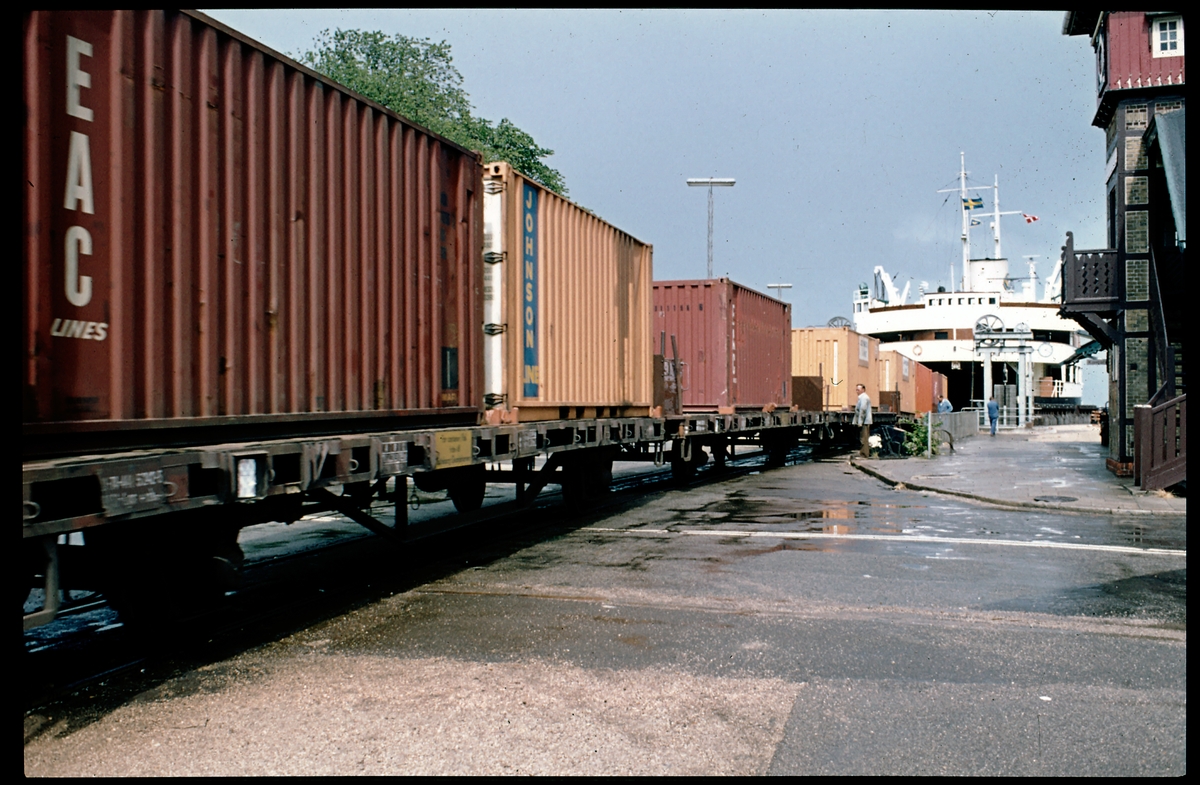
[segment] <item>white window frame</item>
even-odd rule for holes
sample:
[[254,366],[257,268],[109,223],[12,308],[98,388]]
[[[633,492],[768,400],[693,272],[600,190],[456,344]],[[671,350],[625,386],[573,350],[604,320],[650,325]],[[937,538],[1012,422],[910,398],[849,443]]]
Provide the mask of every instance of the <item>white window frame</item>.
[[[1182,16],[1174,16],[1172,17],[1162,17],[1153,19],[1151,23],[1151,46],[1153,58],[1163,58],[1184,56],[1184,25]],[[1176,23],[1176,35],[1177,49],[1165,51],[1160,49],[1160,26],[1172,22]]]

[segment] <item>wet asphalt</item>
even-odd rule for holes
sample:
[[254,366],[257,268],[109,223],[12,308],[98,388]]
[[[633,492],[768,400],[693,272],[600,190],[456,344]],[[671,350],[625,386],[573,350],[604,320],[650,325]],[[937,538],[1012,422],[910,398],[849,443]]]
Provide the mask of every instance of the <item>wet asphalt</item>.
[[[315,774],[988,774],[1117,775],[1186,773],[1186,519],[1006,509],[887,485],[834,458],[626,500],[566,522],[547,511],[525,528],[486,539],[467,533],[404,561],[404,580],[326,609],[252,645],[175,655],[140,677],[124,678],[26,713],[24,758],[26,775]],[[330,589],[378,575],[379,548],[325,574]]]

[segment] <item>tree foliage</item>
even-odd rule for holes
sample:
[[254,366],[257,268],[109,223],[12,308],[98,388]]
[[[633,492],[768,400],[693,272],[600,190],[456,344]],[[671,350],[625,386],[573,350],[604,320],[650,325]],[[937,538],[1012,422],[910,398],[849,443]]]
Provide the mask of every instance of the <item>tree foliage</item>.
[[505,118],[495,124],[474,114],[460,74],[453,65],[449,44],[395,34],[390,37],[379,31],[345,30],[323,31],[314,42],[314,48],[297,58],[304,64],[359,93],[465,147],[483,152],[485,162],[506,161],[527,176],[549,189],[566,197],[567,191],[562,175],[543,161],[554,152],[537,144],[533,137]]

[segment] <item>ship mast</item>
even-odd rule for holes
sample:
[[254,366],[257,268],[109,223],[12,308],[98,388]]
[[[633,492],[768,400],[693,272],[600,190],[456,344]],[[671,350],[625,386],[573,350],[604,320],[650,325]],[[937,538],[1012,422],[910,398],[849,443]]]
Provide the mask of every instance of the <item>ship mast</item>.
[[[962,289],[966,291],[973,290],[973,283],[970,279],[970,240],[971,208],[968,194],[969,190],[984,190],[990,186],[966,186],[965,152],[960,152],[960,185],[958,189],[940,189],[937,193],[946,193],[958,190],[961,202],[962,220],[961,240],[962,244]],[[994,245],[994,259],[1001,259],[1000,215],[1020,214],[1021,211],[999,211],[998,176],[995,174],[992,188],[994,192],[992,222]],[[954,269],[951,265],[951,291],[954,291]]]
[[[962,212],[962,228],[961,232],[962,250],[962,289],[966,291],[971,289],[973,283],[969,280],[970,242],[970,210],[967,192],[971,190],[981,190],[987,186],[966,186],[965,153],[960,151],[960,185],[959,189],[941,189],[938,193],[952,192],[958,190],[960,195],[960,208]],[[951,266],[951,292],[955,291],[953,266]]]
[[962,287],[964,291],[969,290],[971,286],[969,279],[970,235],[970,211],[968,205],[967,189],[965,183],[965,152],[960,152],[960,190],[962,217],[962,230],[961,234],[962,246]]
[[1001,252],[1000,218],[998,190],[998,175],[994,175],[994,195],[993,202],[994,206],[993,213],[994,245],[994,259],[999,259],[1003,258]]

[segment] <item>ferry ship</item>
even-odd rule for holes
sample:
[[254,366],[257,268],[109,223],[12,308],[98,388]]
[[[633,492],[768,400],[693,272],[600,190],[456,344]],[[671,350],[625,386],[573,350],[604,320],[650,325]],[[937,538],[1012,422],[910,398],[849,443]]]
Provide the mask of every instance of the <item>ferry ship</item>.
[[[883,266],[875,266],[873,285],[861,284],[853,297],[853,325],[856,332],[880,339],[880,350],[894,350],[948,376],[948,397],[956,410],[982,407],[992,395],[1023,424],[1035,409],[1071,409],[1082,403],[1082,377],[1078,361],[1098,347],[1076,323],[1058,316],[1061,293],[1061,258],[1043,284],[1039,297],[1035,257],[1027,257],[1028,275],[1016,277],[1001,249],[1001,217],[1020,214],[1029,223],[1038,217],[1017,211],[1000,211],[997,176],[992,186],[967,186],[964,154],[960,159],[959,188],[947,190],[960,192],[962,220],[962,274],[956,285],[952,266],[950,291],[940,285],[935,292],[922,281],[915,303],[907,303],[911,281],[900,292]],[[993,236],[992,254],[983,258],[971,258],[970,228],[983,222],[975,216],[990,217]],[[983,213],[982,200],[971,192],[992,189],[992,211]]]

